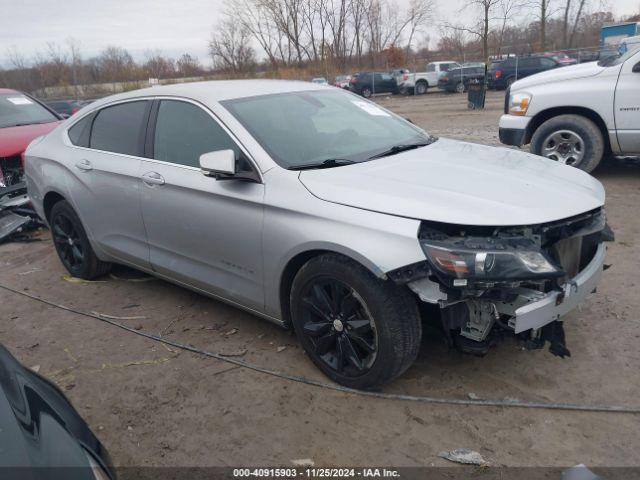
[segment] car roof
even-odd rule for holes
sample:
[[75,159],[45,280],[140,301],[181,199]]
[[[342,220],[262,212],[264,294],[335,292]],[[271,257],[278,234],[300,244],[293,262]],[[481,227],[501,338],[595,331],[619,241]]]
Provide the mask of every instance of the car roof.
[[270,80],[224,80],[222,81],[207,81],[156,86],[114,95],[101,99],[91,104],[92,110],[103,105],[123,100],[152,96],[172,96],[189,98],[207,104],[217,103],[226,100],[273,94],[304,91],[325,90],[335,90],[329,86],[300,81]]

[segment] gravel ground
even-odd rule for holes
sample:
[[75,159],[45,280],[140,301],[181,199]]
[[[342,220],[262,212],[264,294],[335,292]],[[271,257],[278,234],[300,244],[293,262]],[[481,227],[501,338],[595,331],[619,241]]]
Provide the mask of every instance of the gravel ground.
[[[640,415],[571,412],[491,407],[434,405],[361,397],[283,380],[159,344],[90,318],[63,312],[0,289],[0,340],[27,366],[40,365],[40,372],[59,384],[111,453],[116,465],[191,466],[290,465],[293,459],[310,458],[318,465],[387,465],[400,466],[451,465],[436,455],[441,451],[463,447],[478,451],[495,466],[564,466],[582,463],[592,466],[631,466],[640,464]],[[426,334],[417,363],[385,392],[465,399],[472,393],[481,398],[625,405],[638,405],[640,358],[637,347],[640,336],[640,279],[638,269],[640,225],[640,166],[632,162],[610,161],[594,172],[606,187],[609,222],[616,234],[616,242],[610,246],[607,263],[611,263],[597,292],[566,319],[566,332],[572,358],[561,360],[545,351],[525,351],[513,341],[505,341],[482,359],[447,350],[438,334]],[[92,283],[70,283],[49,241],[0,245],[0,283],[77,309],[121,317],[139,317],[121,321],[142,331],[229,355],[276,370],[325,381],[302,352],[291,333],[236,309],[159,280],[133,281],[126,269]],[[382,97],[376,100],[437,135],[497,145],[497,124],[504,96],[490,92],[485,111],[468,111],[464,96],[435,93],[420,97]]]

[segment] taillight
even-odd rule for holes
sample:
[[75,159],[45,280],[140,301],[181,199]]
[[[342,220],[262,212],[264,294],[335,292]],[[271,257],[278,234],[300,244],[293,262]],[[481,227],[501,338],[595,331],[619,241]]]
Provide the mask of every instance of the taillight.
[[349,81],[350,84],[355,84],[357,80],[357,78],[353,77],[355,78],[351,78]]
[[75,114],[79,109],[77,107],[73,107],[71,110],[71,115]]
[[495,73],[495,77],[496,79],[501,77],[502,75],[502,71],[500,70],[496,70]]
[[403,81],[409,80],[408,79],[408,74],[403,74]]
[[24,151],[20,154],[22,170],[24,171],[25,163],[25,151]]
[[445,77],[442,77],[442,80],[445,82],[449,81],[449,78],[447,76],[443,76]]

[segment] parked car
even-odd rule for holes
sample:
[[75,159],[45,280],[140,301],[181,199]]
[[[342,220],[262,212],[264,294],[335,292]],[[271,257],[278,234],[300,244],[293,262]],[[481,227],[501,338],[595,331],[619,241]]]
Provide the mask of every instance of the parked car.
[[403,76],[411,73],[412,72],[408,69],[404,68],[396,68],[398,69],[393,69],[388,72],[396,81],[398,84],[403,81]]
[[589,172],[596,168],[605,154],[640,156],[640,108],[637,103],[640,96],[640,43],[637,48],[616,59],[606,62],[581,64],[543,73],[515,82],[507,92],[504,113],[500,120],[499,136],[502,143],[519,146],[529,144],[531,152]]
[[464,67],[453,69],[438,80],[438,88],[450,92],[455,92],[462,93],[467,90],[470,81],[484,81],[485,75],[485,70],[484,65],[480,67]]
[[340,75],[335,77],[334,86],[340,88],[345,89],[349,89],[350,79],[351,79],[351,75]]
[[576,307],[596,286],[602,271],[608,230],[604,221],[604,189],[598,181],[582,171],[521,152],[432,137],[417,126],[374,103],[335,88],[300,82],[252,80],[177,84],[124,93],[97,101],[27,149],[26,169],[29,194],[38,213],[51,226],[53,243],[64,266],[75,277],[90,279],[107,273],[112,262],[125,264],[244,309],[294,331],[310,359],[335,382],[354,388],[372,388],[395,379],[413,363],[420,347],[422,327],[419,304],[433,304],[449,340],[464,351],[486,352],[490,344],[511,331],[540,346],[549,340],[553,353],[567,355],[560,317]]
[[363,73],[359,73],[351,78],[349,87],[351,91],[360,95],[366,98],[370,98],[373,94],[386,93],[390,93],[394,94],[398,93],[398,86],[395,79],[389,73],[369,72],[365,72]]
[[3,188],[15,185],[22,181],[23,169],[22,154],[29,143],[35,138],[45,134],[54,129],[62,118],[51,109],[32,97],[19,91],[0,88],[0,193]]
[[311,80],[311,83],[323,85],[328,85],[328,82],[326,78],[322,77],[316,77]]
[[74,114],[81,109],[83,105],[81,101],[75,100],[58,100],[56,101],[47,102],[48,106],[59,114],[64,118],[67,118]]
[[558,61],[548,57],[529,56],[525,57],[510,57],[496,64],[492,64],[488,72],[487,79],[487,84],[490,89],[505,89],[509,87],[517,80],[537,73],[556,68],[562,66]]
[[79,480],[114,480],[115,474],[108,452],[58,387],[42,376],[20,364],[4,346],[0,344],[0,443],[2,450],[0,457],[0,469],[5,479],[52,479],[65,478]]
[[570,56],[563,52],[548,52],[542,55],[545,57],[551,58],[557,61],[561,66],[565,66],[574,65],[579,63],[577,59]]
[[432,62],[426,65],[425,72],[404,74],[401,81],[398,85],[401,92],[405,94],[414,94],[418,95],[425,94],[429,88],[436,87],[439,79],[443,76],[450,70],[454,68],[459,68],[461,64],[451,61],[440,61],[438,62]]

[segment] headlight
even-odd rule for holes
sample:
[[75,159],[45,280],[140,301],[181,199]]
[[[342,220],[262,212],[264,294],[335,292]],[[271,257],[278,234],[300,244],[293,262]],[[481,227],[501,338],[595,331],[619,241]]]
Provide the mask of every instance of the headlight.
[[454,286],[464,286],[468,284],[454,279],[468,279],[478,281],[498,281],[531,280],[557,277],[562,275],[563,271],[555,266],[545,254],[532,242],[525,239],[503,240],[498,239],[489,241],[483,238],[466,237],[466,238],[452,238],[446,242],[421,241],[422,247],[430,263],[440,274],[453,279]]
[[527,93],[515,93],[510,95],[509,104],[509,114],[514,115],[521,116],[525,115],[529,106],[532,96]]

